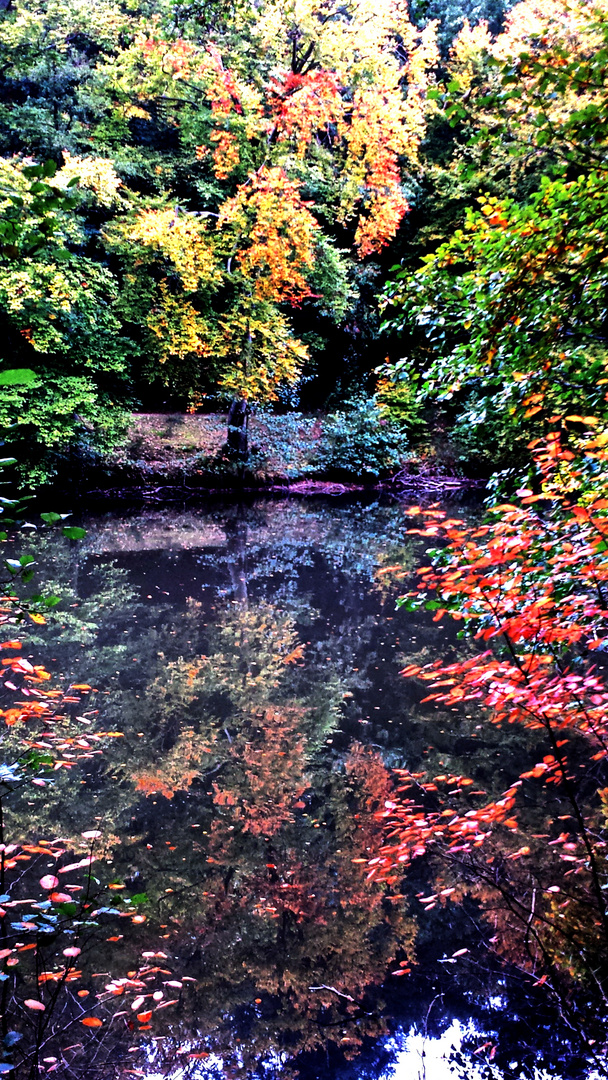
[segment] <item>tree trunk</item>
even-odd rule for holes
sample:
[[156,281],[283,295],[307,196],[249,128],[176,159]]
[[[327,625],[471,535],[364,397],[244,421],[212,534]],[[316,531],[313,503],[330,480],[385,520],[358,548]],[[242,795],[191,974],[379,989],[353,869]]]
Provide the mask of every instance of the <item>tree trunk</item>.
[[248,455],[248,403],[244,398],[233,399],[228,413],[227,446],[229,456],[239,464],[242,472],[246,463]]
[[242,606],[246,607],[248,598],[248,584],[246,570],[246,558],[248,529],[246,521],[241,517],[241,509],[236,519],[227,521],[224,526],[226,538],[226,546],[229,570],[235,598]]

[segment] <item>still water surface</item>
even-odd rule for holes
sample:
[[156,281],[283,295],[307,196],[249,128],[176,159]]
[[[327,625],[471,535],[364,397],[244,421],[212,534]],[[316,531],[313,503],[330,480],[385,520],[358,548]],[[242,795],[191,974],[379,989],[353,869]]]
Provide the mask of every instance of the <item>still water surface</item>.
[[380,841],[375,815],[389,792],[391,767],[463,772],[500,791],[517,772],[517,762],[499,751],[500,732],[485,729],[476,715],[425,704],[399,673],[404,663],[424,662],[461,648],[452,627],[432,622],[432,613],[397,610],[396,597],[409,586],[384,568],[399,566],[412,576],[424,558],[425,542],[407,537],[403,508],[391,501],[318,498],[111,513],[84,520],[87,538],[75,544],[51,534],[31,539],[43,582],[64,599],[50,623],[31,634],[31,653],[62,681],[93,684],[97,690],[79,721],[85,729],[124,732],[103,753],[78,763],[79,776],[59,776],[52,790],[23,796],[13,812],[16,830],[34,817],[38,836],[70,837],[93,827],[101,830],[99,876],[121,887],[146,919],[136,925],[120,914],[121,895],[98,917],[105,930],[83,962],[85,986],[98,987],[98,974],[127,971],[153,952],[174,985],[176,1004],[158,1013],[148,1034],[118,1022],[87,1065],[76,1057],[66,1075],[170,1077],[360,1080],[591,1076],[541,995],[531,999],[528,980],[507,979],[482,948],[487,932],[476,904],[446,904],[426,913],[416,898],[429,887],[423,859],[415,863],[403,888],[390,897],[366,879],[367,863]]

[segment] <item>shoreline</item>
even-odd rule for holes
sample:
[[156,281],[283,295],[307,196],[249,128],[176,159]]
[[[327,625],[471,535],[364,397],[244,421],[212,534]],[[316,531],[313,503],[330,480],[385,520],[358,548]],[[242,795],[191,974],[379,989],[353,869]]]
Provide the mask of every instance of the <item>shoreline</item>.
[[[210,497],[223,497],[230,498],[275,496],[284,498],[291,497],[341,496],[371,494],[384,494],[401,501],[411,496],[443,496],[461,494],[483,490],[485,482],[481,480],[437,475],[411,475],[405,483],[401,478],[396,483],[394,477],[372,483],[326,479],[296,480],[277,478],[271,482],[254,484],[240,483],[231,477],[225,479],[230,482],[210,485],[202,483],[193,485],[186,482],[176,483],[170,478],[161,479],[160,472],[150,484],[142,484],[135,481],[117,484],[88,486],[85,478],[78,497],[85,502],[99,502],[150,501],[164,503]],[[68,490],[57,484],[53,489],[54,494],[64,497]]]
[[217,413],[195,414],[134,414],[125,443],[103,456],[72,460],[72,466],[59,475],[46,492],[61,498],[75,493],[84,502],[134,501],[168,502],[205,497],[277,496],[281,497],[338,496],[371,492],[387,494],[398,499],[455,494],[482,489],[486,481],[455,475],[452,461],[439,461],[432,455],[407,458],[405,438],[402,462],[378,477],[372,468],[362,476],[343,468],[315,468],[315,455],[323,430],[323,417],[288,416],[286,432],[279,417],[253,417],[250,426],[250,454],[247,466],[239,476],[239,469],[225,454],[226,416]]

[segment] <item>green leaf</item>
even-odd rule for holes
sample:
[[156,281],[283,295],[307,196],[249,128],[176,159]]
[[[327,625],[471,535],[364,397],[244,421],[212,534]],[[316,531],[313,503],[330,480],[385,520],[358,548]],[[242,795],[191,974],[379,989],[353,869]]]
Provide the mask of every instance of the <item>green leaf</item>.
[[53,524],[63,519],[61,514],[53,512],[40,513],[40,518],[47,524]]
[[30,369],[10,369],[0,373],[0,386],[31,385],[35,383],[37,379],[36,373]]
[[80,527],[72,526],[65,526],[62,531],[64,535],[68,538],[73,540],[85,538],[86,534],[86,530]]
[[143,893],[139,893],[134,895],[130,898],[130,902],[135,905],[141,905],[149,902],[149,897],[145,892]]
[[55,905],[57,909],[60,913],[71,917],[76,915],[78,909],[76,904],[71,902],[70,903],[66,902],[67,903],[59,903]]

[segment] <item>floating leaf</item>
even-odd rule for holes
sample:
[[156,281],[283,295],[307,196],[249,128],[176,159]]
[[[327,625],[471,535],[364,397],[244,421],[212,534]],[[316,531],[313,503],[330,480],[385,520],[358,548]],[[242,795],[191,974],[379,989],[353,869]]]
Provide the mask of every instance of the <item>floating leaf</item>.
[[48,890],[52,890],[56,888],[59,884],[59,879],[52,875],[44,875],[40,880],[40,885],[43,889]]

